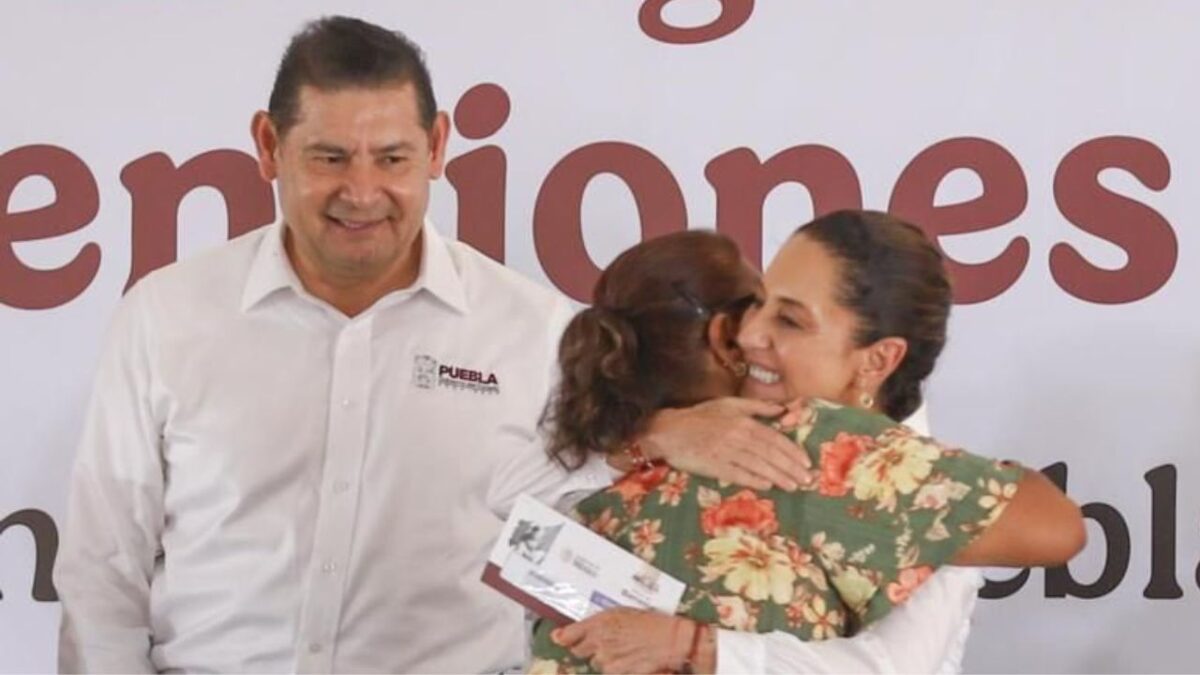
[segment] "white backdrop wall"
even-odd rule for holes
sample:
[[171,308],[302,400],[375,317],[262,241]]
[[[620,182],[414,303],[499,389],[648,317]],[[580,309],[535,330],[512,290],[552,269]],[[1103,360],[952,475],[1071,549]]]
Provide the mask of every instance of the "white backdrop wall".
[[[432,216],[441,231],[472,241],[533,278],[576,294],[589,283],[587,260],[600,267],[646,233],[687,226],[724,228],[767,261],[794,226],[840,205],[890,209],[921,220],[961,269],[950,344],[927,391],[937,435],[985,454],[1014,457],[1055,474],[1090,515],[1088,550],[1068,568],[993,586],[979,609],[966,664],[969,671],[1179,672],[1200,669],[1195,643],[1200,588],[1196,437],[1200,437],[1200,252],[1193,199],[1200,191],[1200,135],[1196,130],[1199,5],[1186,2],[923,3],[757,2],[747,0],[448,2],[337,3],[336,9],[406,31],[427,50],[441,107],[456,113],[449,179],[436,184]],[[201,3],[117,2],[101,3],[9,2],[0,11],[0,532],[0,672],[53,669],[58,610],[48,576],[99,339],[129,279],[273,219],[275,208],[265,185],[249,180],[249,115],[265,105],[278,57],[294,29],[333,8],[317,2],[244,3],[224,0]],[[1014,574],[998,570],[988,576],[1003,583]]]

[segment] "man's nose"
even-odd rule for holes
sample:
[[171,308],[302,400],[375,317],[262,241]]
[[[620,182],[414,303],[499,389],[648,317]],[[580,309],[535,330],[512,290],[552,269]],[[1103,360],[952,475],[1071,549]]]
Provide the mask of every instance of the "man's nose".
[[356,158],[347,169],[343,176],[343,183],[339,195],[343,201],[357,209],[368,209],[376,205],[382,197],[383,191],[382,173],[369,161],[363,161]]

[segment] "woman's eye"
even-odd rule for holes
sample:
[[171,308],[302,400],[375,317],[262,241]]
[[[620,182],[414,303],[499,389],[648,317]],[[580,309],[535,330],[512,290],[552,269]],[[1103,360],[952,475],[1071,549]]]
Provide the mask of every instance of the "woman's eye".
[[799,329],[803,327],[799,322],[784,314],[776,315],[776,319],[779,323],[788,328]]

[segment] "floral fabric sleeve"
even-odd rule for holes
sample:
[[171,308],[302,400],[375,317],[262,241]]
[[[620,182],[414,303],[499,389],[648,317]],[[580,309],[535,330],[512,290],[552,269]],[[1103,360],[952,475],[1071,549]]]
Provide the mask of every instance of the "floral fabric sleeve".
[[793,424],[782,429],[804,445],[820,472],[815,492],[826,499],[810,501],[809,523],[829,526],[820,529],[827,538],[855,545],[842,560],[831,560],[829,579],[861,626],[873,622],[904,601],[937,568],[947,563],[1000,515],[1015,493],[1022,468],[947,447],[883,416],[858,409],[811,401],[793,405]]

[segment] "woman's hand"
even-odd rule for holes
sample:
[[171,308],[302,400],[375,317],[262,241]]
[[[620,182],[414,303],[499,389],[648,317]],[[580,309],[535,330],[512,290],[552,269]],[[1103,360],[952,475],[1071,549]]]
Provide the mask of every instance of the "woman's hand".
[[655,414],[645,432],[637,440],[651,459],[661,459],[678,469],[756,489],[764,490],[776,486],[790,491],[812,480],[811,463],[807,455],[783,435],[758,421],[755,417],[776,417],[784,412],[783,405],[731,397],[711,400],[689,408],[663,410]]
[[[561,627],[551,634],[555,642],[568,649],[577,657],[589,660],[594,667],[604,673],[658,673],[678,671],[689,658],[695,632],[700,628],[696,623],[686,618],[649,611],[626,608],[615,608],[601,612],[582,621]],[[715,664],[715,645],[709,640],[702,641],[695,657],[694,672],[711,672],[711,664]]]

